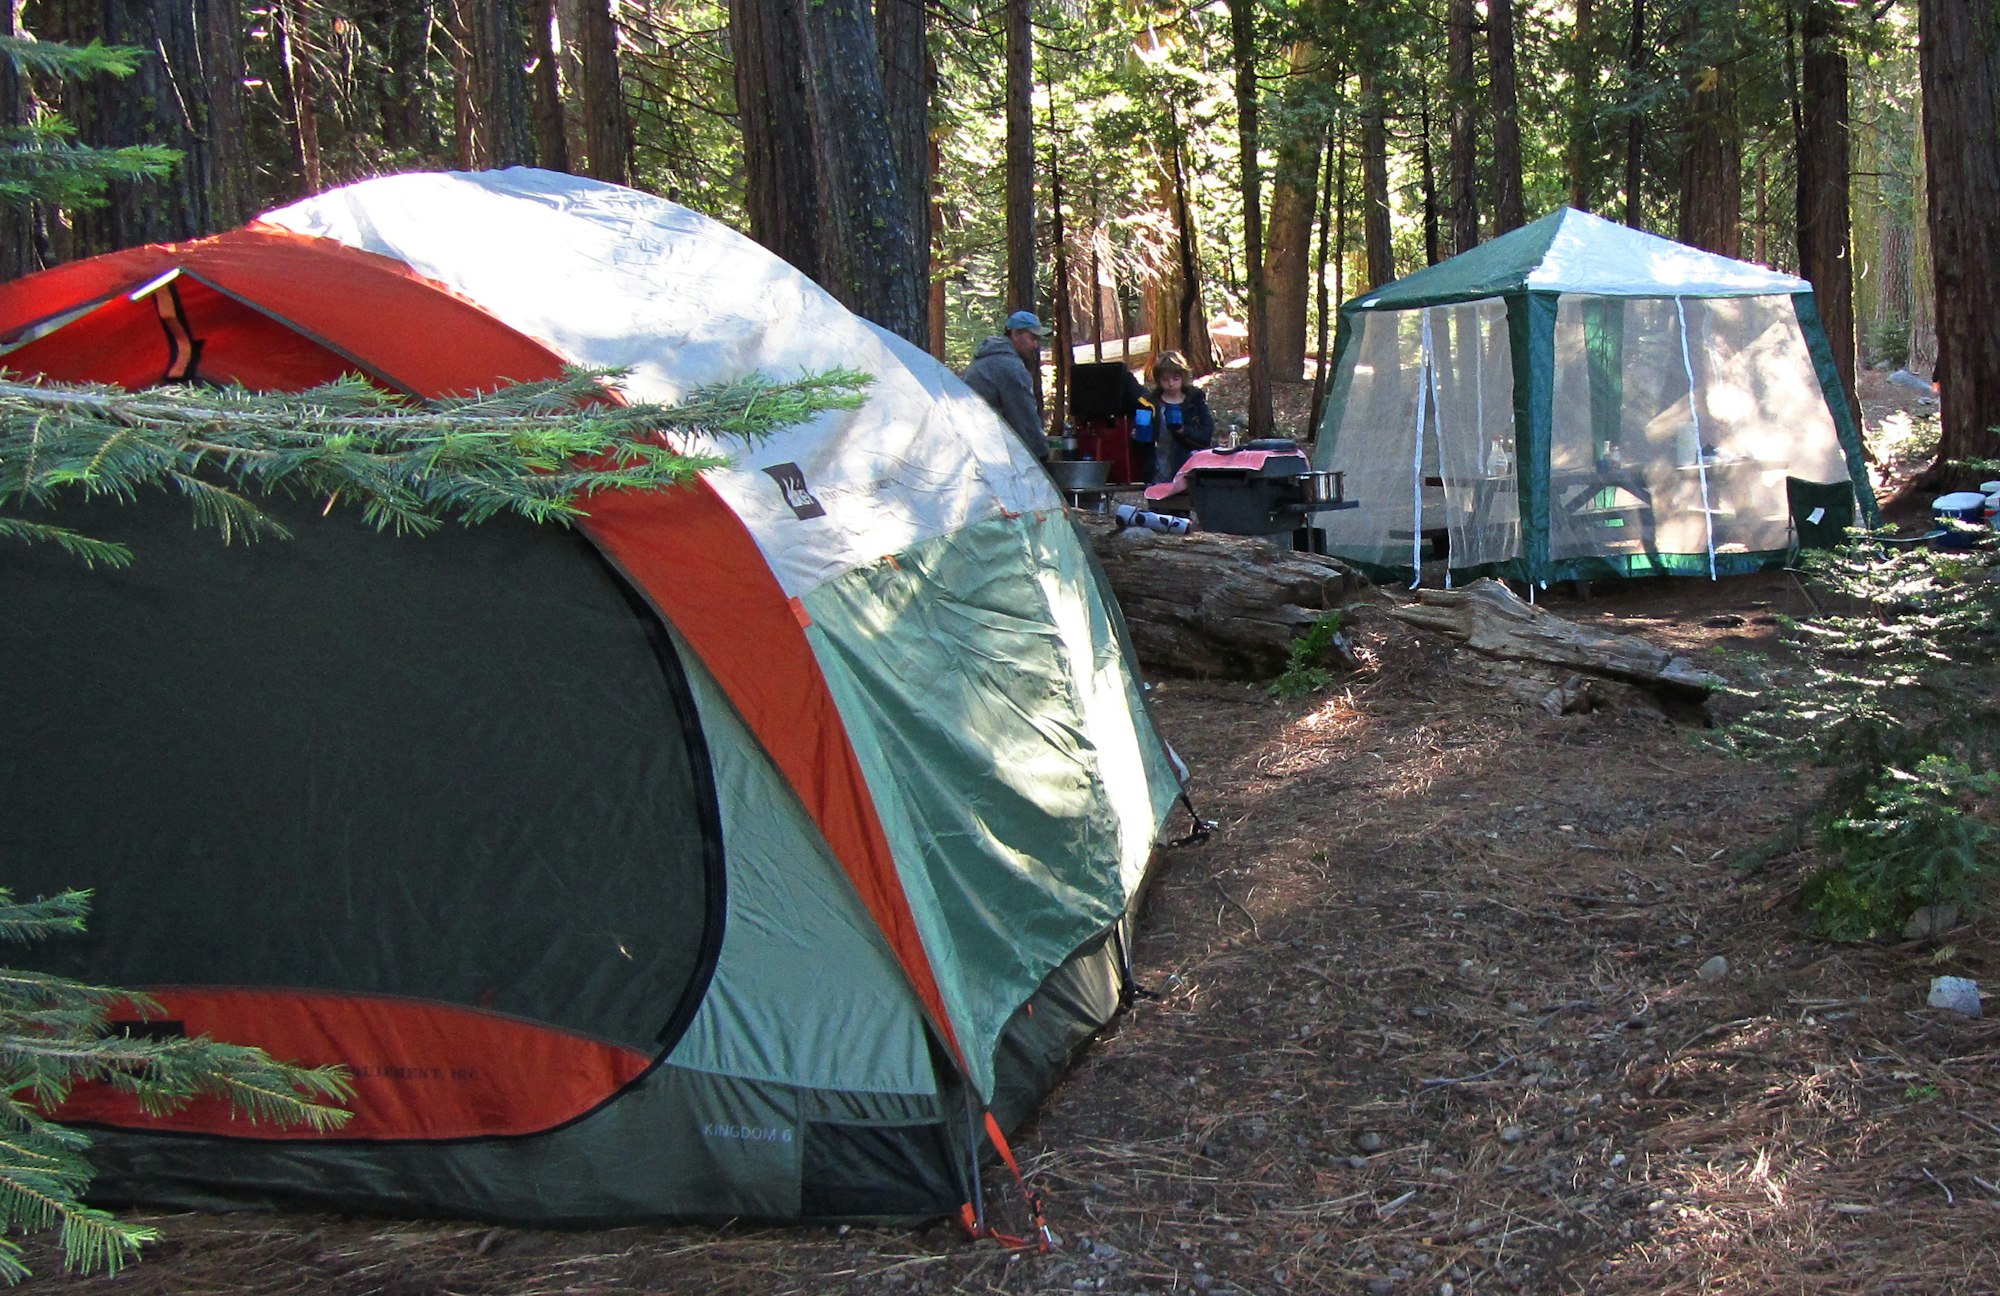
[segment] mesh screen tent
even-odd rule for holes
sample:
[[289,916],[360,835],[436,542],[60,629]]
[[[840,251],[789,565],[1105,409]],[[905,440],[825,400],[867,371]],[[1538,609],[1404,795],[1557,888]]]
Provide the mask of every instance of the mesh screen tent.
[[1447,577],[1500,576],[1532,581],[1652,574],[1721,575],[1782,564],[1801,532],[1791,502],[1844,485],[1860,517],[1876,516],[1853,413],[1841,391],[1810,287],[1804,280],[1701,251],[1567,208],[1344,305],[1338,323],[1333,385],[1314,451],[1316,468],[1341,471],[1354,508],[1320,515],[1325,549],[1385,578],[1413,576],[1427,559],[1444,556]]

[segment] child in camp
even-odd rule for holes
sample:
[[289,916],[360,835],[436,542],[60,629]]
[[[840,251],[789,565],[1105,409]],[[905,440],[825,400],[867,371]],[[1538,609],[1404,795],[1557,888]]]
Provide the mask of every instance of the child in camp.
[[1213,440],[1214,425],[1204,392],[1191,384],[1189,367],[1184,356],[1176,351],[1165,351],[1155,358],[1153,369],[1154,386],[1150,397],[1157,448],[1156,481],[1171,481],[1195,449],[1209,448]]

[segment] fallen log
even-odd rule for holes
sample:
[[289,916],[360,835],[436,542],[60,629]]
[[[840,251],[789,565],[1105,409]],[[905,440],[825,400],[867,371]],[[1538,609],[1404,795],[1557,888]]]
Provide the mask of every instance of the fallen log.
[[1457,637],[1472,649],[1498,659],[1544,663],[1645,686],[1691,700],[1703,699],[1724,681],[1685,659],[1635,636],[1605,633],[1580,626],[1527,604],[1497,580],[1482,579],[1455,590],[1420,589],[1416,594],[1418,602],[1390,608],[1388,614],[1406,623]]
[[1151,673],[1250,679],[1272,678],[1287,666],[1291,642],[1303,629],[1346,601],[1364,582],[1357,572],[1333,558],[1291,551],[1282,542],[1204,532],[1176,535],[1118,526],[1104,515],[1076,514],[1076,519],[1099,555],[1130,630],[1141,665]]

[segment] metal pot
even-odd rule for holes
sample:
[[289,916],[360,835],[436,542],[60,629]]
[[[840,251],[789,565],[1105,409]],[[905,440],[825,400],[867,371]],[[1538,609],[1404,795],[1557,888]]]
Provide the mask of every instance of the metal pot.
[[1058,460],[1049,462],[1048,467],[1052,477],[1061,490],[1072,492],[1092,490],[1103,487],[1107,482],[1111,464],[1104,460],[1086,460],[1080,461]]

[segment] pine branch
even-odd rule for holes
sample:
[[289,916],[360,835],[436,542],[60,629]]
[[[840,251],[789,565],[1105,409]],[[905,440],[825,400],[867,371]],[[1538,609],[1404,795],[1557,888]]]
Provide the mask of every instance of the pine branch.
[[138,59],[149,53],[144,48],[131,46],[107,46],[94,39],[83,47],[61,42],[0,35],[0,57],[11,59],[18,70],[78,78],[95,75],[128,76],[136,70]]
[[15,900],[10,890],[0,886],[0,941],[25,942],[59,934],[71,934],[83,931],[91,894],[89,890],[72,890],[31,901],[21,902]]
[[93,565],[121,565],[131,557],[125,549],[40,520],[9,515],[25,505],[48,507],[69,496],[129,502],[145,487],[173,487],[190,501],[197,523],[217,531],[225,542],[287,535],[251,498],[276,492],[302,494],[355,507],[371,526],[398,533],[426,533],[449,519],[474,524],[508,511],[537,522],[569,523],[587,515],[587,499],[604,491],[665,489],[725,463],[719,442],[752,441],[829,409],[857,407],[870,378],[855,371],[833,371],[779,384],[757,376],[694,391],[676,404],[616,404],[607,385],[617,372],[576,370],[560,378],[419,404],[351,377],[293,396],[270,396],[237,388],[124,390],[0,381],[0,537],[54,543]]

